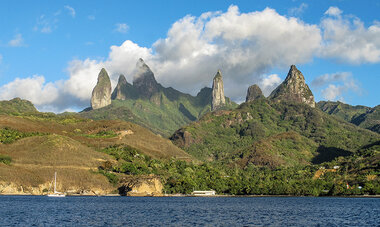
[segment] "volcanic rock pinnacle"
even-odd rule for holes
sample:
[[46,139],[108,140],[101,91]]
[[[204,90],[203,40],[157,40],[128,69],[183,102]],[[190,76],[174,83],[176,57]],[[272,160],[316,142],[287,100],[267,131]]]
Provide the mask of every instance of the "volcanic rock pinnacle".
[[249,87],[247,91],[246,102],[249,102],[260,98],[264,98],[264,96],[260,88],[257,84],[254,84]]
[[213,80],[212,91],[212,110],[216,110],[225,105],[226,101],[225,100],[223,83],[222,76],[222,74],[220,70],[218,70]]
[[137,71],[134,77],[133,84],[133,85],[138,91],[142,96],[149,97],[151,96],[159,90],[159,85],[156,80],[153,73],[149,67],[150,66],[146,65],[144,61],[140,58],[137,63],[136,66]]
[[308,86],[305,82],[305,79],[301,72],[297,69],[295,65],[292,65],[286,78],[283,83],[282,83],[273,91],[269,97],[270,99],[279,100],[285,100],[299,102],[304,103],[312,107],[315,107],[314,97],[311,91]]
[[105,69],[103,67],[98,75],[98,79],[97,83],[92,92],[91,103],[92,110],[93,109],[98,109],[106,106],[111,104],[111,84],[110,79]]

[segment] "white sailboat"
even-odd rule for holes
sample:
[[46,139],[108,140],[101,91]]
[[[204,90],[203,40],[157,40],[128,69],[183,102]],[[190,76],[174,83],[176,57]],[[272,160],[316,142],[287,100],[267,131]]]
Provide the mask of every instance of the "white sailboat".
[[56,180],[57,172],[55,172],[54,185],[54,192],[53,194],[49,194],[46,196],[51,197],[65,197],[66,195],[64,193],[60,192],[59,193],[56,189]]

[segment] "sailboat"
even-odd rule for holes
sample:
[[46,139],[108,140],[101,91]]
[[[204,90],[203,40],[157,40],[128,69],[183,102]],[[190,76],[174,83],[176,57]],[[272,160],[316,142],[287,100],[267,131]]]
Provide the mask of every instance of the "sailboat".
[[54,192],[53,194],[49,194],[46,196],[51,197],[65,197],[66,195],[64,193],[60,192],[59,193],[56,189],[56,182],[57,172],[55,172],[54,183]]

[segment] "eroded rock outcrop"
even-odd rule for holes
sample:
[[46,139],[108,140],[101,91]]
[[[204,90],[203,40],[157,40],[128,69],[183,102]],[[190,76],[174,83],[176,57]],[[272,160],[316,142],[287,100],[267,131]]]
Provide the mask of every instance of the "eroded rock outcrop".
[[257,99],[264,98],[264,96],[260,88],[257,84],[254,84],[249,87],[247,91],[246,102],[249,102]]
[[133,85],[141,96],[148,97],[148,98],[159,91],[160,86],[157,82],[152,71],[151,70],[148,65],[146,65],[144,61],[140,58],[137,63],[136,66],[136,73],[134,76]]
[[111,97],[114,101],[114,99],[122,100],[126,100],[126,91],[128,82],[127,81],[124,75],[120,75],[118,81],[118,83],[113,92]]
[[121,181],[123,185],[119,190],[121,195],[134,196],[161,196],[162,194],[163,186],[161,182],[161,179],[157,176],[152,175],[144,176],[134,176],[130,175],[123,178]]
[[215,110],[220,108],[226,104],[226,102],[224,94],[224,88],[223,83],[222,74],[220,70],[219,69],[213,80],[212,91],[212,110]]
[[112,91],[110,79],[108,75],[108,74],[104,68],[102,68],[98,76],[98,79],[97,84],[94,88],[92,94],[91,101],[91,105],[92,109],[98,109],[107,106],[111,104],[111,93]]
[[304,103],[312,107],[315,107],[314,97],[311,91],[308,86],[305,82],[305,79],[301,72],[297,69],[295,65],[292,65],[286,78],[283,83],[282,83],[273,91],[269,97],[271,99],[280,101],[283,100]]

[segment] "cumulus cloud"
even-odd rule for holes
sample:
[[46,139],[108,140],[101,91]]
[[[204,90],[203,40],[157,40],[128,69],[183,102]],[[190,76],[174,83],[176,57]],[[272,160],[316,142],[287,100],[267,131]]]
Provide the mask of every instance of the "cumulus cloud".
[[265,96],[269,96],[272,91],[282,82],[282,79],[276,74],[270,74],[272,75],[267,75],[262,77],[262,79],[258,84],[262,91]]
[[[166,37],[158,40],[150,47],[142,47],[128,39],[121,46],[111,46],[109,56],[103,60],[86,59],[82,60],[73,60],[68,67],[69,78],[62,82],[62,93],[69,97],[75,98],[78,104],[89,102],[92,90],[96,83],[98,74],[101,68],[105,67],[111,77],[112,85],[116,85],[119,74],[124,74],[129,82],[133,81],[133,76],[136,63],[139,58],[143,58],[154,72],[157,80],[165,86],[171,86],[184,92],[195,94],[204,86],[211,86],[212,79],[218,69],[221,69],[224,77],[226,95],[237,101],[244,99],[246,93],[241,91],[247,89],[249,85],[262,81],[264,93],[268,94],[279,81],[278,76],[272,75],[261,77],[264,73],[268,72],[274,67],[287,68],[292,64],[299,64],[309,61],[320,46],[321,39],[320,30],[317,25],[309,25],[295,18],[280,15],[275,10],[268,8],[261,11],[241,13],[237,6],[231,5],[226,12],[207,12],[198,17],[187,16],[175,22],[169,30]],[[129,27],[120,23],[117,27],[124,31]],[[57,102],[61,109],[68,108],[64,102]]]
[[342,101],[344,100],[344,96],[348,93],[355,92],[353,93],[361,94],[361,89],[358,82],[353,77],[352,73],[348,72],[340,72],[332,74],[325,74],[315,78],[311,83],[311,86],[314,86],[316,88],[324,88],[321,90],[322,98],[333,101],[337,100]]
[[321,27],[323,31],[323,46],[320,53],[321,56],[327,58],[334,58],[344,62],[355,64],[368,63],[376,63],[380,62],[380,23],[375,23],[368,27],[365,27],[363,22],[358,18],[351,16],[341,16],[342,11],[335,7],[331,7],[325,12],[328,16],[321,21]]
[[123,23],[117,23],[116,25],[115,23],[115,28],[116,26],[115,31],[116,31],[120,33],[126,33],[128,31],[129,27],[127,24]]
[[11,47],[21,47],[25,45],[24,42],[24,40],[21,34],[16,34],[13,39],[8,42],[8,45]]
[[71,17],[75,18],[76,14],[76,12],[74,8],[68,5],[64,6],[64,7],[68,12],[71,16]]
[[45,83],[45,79],[44,76],[34,75],[36,76],[21,79],[17,78],[13,81],[7,84],[0,87],[0,100],[6,100],[11,99],[15,97],[18,97],[29,100],[37,105],[43,105],[50,104],[55,101],[58,97],[58,89],[56,85],[52,83]]

